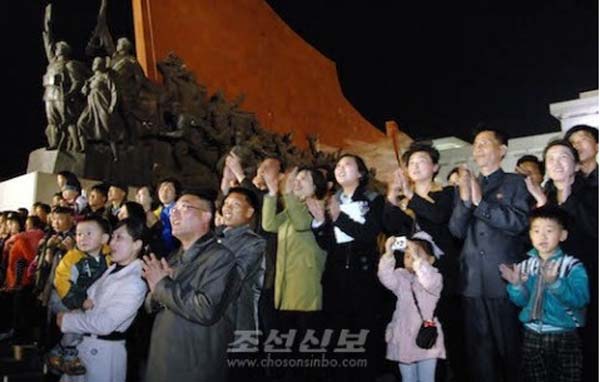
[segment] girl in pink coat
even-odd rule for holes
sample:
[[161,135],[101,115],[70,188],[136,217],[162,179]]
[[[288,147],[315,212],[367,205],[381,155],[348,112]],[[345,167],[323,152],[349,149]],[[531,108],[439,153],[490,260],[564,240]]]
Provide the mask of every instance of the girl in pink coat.
[[[421,231],[402,244],[404,268],[395,268],[395,260],[392,247],[397,238],[393,236],[386,241],[386,253],[382,255],[379,263],[378,276],[382,284],[397,296],[397,304],[391,321],[387,327],[385,337],[387,344],[387,359],[398,362],[403,382],[434,382],[437,359],[445,359],[446,355],[443,338],[443,332],[439,321],[434,315],[434,311],[442,290],[442,276],[432,265],[435,260],[434,254],[441,252],[435,245],[428,234]],[[434,345],[428,349],[419,348],[416,343],[416,337],[424,320],[432,320],[437,327],[438,336]],[[420,315],[415,302],[415,297],[421,311]]]

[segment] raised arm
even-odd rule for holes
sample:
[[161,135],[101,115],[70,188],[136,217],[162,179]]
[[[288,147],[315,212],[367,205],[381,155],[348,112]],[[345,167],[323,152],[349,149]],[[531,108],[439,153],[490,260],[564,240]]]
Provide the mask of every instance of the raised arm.
[[276,214],[277,206],[277,196],[265,195],[263,199],[262,216],[262,227],[264,231],[268,232],[277,233],[279,227],[285,220],[285,216],[283,212]]
[[43,36],[44,47],[48,62],[52,62],[55,58],[54,49],[54,42],[51,30],[52,20],[52,4],[48,4],[45,9],[44,23]]

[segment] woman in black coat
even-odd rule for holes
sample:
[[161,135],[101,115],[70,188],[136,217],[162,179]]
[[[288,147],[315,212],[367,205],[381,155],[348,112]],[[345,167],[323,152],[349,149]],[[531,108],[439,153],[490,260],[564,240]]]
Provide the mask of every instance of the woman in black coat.
[[383,340],[382,313],[380,307],[381,299],[384,292],[377,279],[377,264],[380,257],[376,239],[381,231],[381,217],[384,201],[382,196],[366,189],[369,179],[368,170],[363,160],[357,156],[346,154],[338,160],[334,173],[340,189],[330,197],[326,215],[324,206],[313,201],[306,203],[314,217],[313,231],[320,247],[327,251],[327,259],[322,279],[323,291],[323,311],[326,317],[326,327],[336,330],[331,345],[339,345],[344,341],[342,330],[347,329],[353,335],[359,334],[361,330],[369,330],[364,345],[365,353],[338,353],[342,356],[356,355],[362,358],[366,355],[369,364],[366,368],[348,369],[334,368],[333,380],[340,381],[354,380],[358,381],[375,380],[376,363],[382,363],[385,356],[385,344]]
[[436,312],[444,329],[448,360],[438,373],[445,374],[444,380],[465,380],[463,373],[465,369],[462,342],[462,334],[463,330],[461,300],[457,288],[459,249],[448,228],[448,223],[452,214],[454,202],[454,187],[443,187],[434,181],[439,169],[439,152],[431,144],[424,142],[414,142],[403,155],[402,159],[406,169],[397,169],[388,188],[388,193],[383,214],[383,226],[386,233],[395,236],[409,236],[418,231],[424,231],[430,234],[436,245],[445,253],[435,261],[443,276],[444,286]]

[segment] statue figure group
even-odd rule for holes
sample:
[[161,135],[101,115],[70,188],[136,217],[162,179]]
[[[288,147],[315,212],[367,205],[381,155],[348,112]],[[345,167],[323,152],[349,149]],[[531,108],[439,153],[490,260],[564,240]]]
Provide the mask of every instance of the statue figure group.
[[44,97],[48,125],[46,129],[48,148],[84,152],[86,147],[86,142],[100,142],[109,144],[114,160],[118,160],[117,143],[124,141],[132,145],[137,137],[136,127],[139,123],[136,117],[137,101],[140,92],[147,80],[140,66],[132,52],[132,43],[126,38],[120,38],[115,49],[111,38],[105,49],[111,57],[95,57],[92,64],[92,74],[82,62],[72,59],[70,46],[64,41],[55,42],[51,31],[52,21],[52,9],[50,3],[46,8],[43,37],[48,63],[47,70],[43,80],[45,90]]
[[[115,47],[106,22],[107,0],[102,0],[96,27],[85,52],[95,55],[90,71],[85,64],[72,58],[70,45],[63,41],[55,42],[52,32],[52,5],[47,5],[44,22],[43,37],[48,63],[47,70],[43,80],[45,105],[48,124],[46,130],[48,149],[84,152],[91,150],[109,152],[115,162],[137,150],[142,145],[147,145],[151,153],[168,153],[169,157],[152,164],[158,171],[186,178],[210,179],[217,180],[221,159],[234,147],[245,146],[249,157],[279,156],[287,162],[297,164],[325,165],[335,161],[335,154],[324,154],[316,149],[317,137],[309,137],[309,150],[300,150],[292,144],[292,134],[281,135],[262,128],[255,114],[240,109],[244,96],[228,101],[220,90],[208,97],[206,86],[198,83],[195,76],[178,56],[172,53],[156,64],[163,79],[163,84],[155,84],[147,78],[133,53],[133,44],[126,38],[119,38]],[[151,150],[159,145],[158,151]]]

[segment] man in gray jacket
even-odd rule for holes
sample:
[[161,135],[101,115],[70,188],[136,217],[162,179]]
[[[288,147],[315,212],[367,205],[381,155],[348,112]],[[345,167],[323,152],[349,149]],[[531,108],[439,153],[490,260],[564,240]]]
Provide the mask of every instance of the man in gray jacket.
[[499,264],[516,264],[524,254],[523,241],[520,235],[528,226],[529,196],[522,176],[503,172],[500,165],[507,151],[507,140],[503,132],[485,128],[478,133],[473,144],[473,156],[481,174],[474,178],[466,168],[459,169],[459,189],[449,227],[453,235],[464,240],[460,261],[460,279],[464,314],[466,355],[470,366],[471,381],[518,381],[519,366],[520,332],[516,309],[507,298],[506,285],[500,276]]
[[214,199],[201,192],[184,192],[174,206],[170,217],[173,235],[181,241],[181,248],[170,257],[168,262],[164,259],[158,260],[153,256],[145,257],[144,274],[150,289],[146,304],[148,308],[159,311],[153,325],[146,381],[153,382],[178,381],[209,382],[226,380],[226,359],[227,347],[233,337],[233,324],[224,316],[228,306],[239,289],[240,282],[234,254],[220,243],[210,230],[214,212]]

